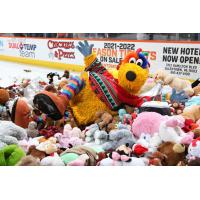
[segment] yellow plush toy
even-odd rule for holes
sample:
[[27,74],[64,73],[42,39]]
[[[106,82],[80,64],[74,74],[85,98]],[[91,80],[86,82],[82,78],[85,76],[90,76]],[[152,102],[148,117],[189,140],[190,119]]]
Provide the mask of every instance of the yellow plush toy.
[[184,90],[187,95],[192,96],[194,93],[194,91],[191,86],[191,82],[187,80],[181,79],[170,74],[163,70],[159,70],[155,73],[155,77],[153,77],[157,80],[159,80],[163,81],[163,84],[168,85],[172,88],[175,88],[177,92],[181,92],[179,91]]
[[105,111],[111,113],[111,114],[119,108],[122,104],[126,104],[134,106],[140,106],[143,102],[143,98],[140,98],[136,95],[141,88],[144,84],[148,77],[149,72],[148,68],[149,64],[146,58],[142,53],[142,50],[140,49],[135,52],[130,53],[123,59],[118,68],[118,80],[105,68],[101,64],[96,57],[96,55],[92,53],[92,45],[89,45],[86,40],[84,43],[80,42],[78,48],[81,53],[85,56],[85,70],[81,76],[85,81],[85,86],[78,95],[75,96],[70,103],[74,115],[79,125],[86,125],[95,121],[96,120],[95,115],[97,111]]

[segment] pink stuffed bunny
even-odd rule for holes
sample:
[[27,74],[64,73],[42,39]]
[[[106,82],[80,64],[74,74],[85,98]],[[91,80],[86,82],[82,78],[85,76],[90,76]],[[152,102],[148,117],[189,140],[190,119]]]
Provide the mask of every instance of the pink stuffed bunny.
[[71,125],[67,124],[68,125],[65,125],[64,129],[63,134],[59,133],[57,133],[53,136],[56,137],[59,143],[61,148],[69,148],[75,146],[82,145],[84,143],[82,139],[79,138],[81,134],[81,130],[80,129],[76,127],[72,129]]

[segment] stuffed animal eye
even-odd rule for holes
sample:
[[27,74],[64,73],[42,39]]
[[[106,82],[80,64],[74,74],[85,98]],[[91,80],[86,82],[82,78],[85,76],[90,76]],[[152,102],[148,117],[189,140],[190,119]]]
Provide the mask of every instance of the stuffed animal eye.
[[143,62],[141,59],[138,59],[136,62],[137,65],[142,66]]
[[132,58],[129,59],[129,63],[136,63],[136,59],[132,57]]

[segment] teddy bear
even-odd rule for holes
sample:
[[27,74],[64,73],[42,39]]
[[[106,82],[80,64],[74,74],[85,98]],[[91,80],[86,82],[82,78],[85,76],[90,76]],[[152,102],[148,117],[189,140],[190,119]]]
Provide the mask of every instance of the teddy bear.
[[51,137],[46,140],[47,141],[42,142],[37,146],[36,147],[37,150],[45,152],[46,154],[50,154],[56,152],[57,152],[58,148],[58,147],[57,143],[56,145],[57,139],[53,137]]
[[0,121],[0,149],[5,146],[7,145],[14,144],[18,144],[18,141],[21,140],[25,139],[27,136],[26,130],[18,126],[12,122],[8,121]]
[[180,161],[184,161],[185,159],[186,153],[186,149],[185,145],[173,143],[174,142],[164,142],[158,147],[157,151],[158,151],[165,155],[164,160],[163,158],[161,162],[163,166],[176,166]]
[[132,147],[132,150],[135,155],[139,157],[142,156],[147,156],[151,153],[155,152],[157,148],[153,144],[152,140],[151,139],[151,135],[143,133],[140,136],[140,137],[135,143]]
[[118,69],[118,79],[115,79],[111,73],[99,62],[92,50],[93,45],[89,45],[87,41],[83,42],[85,43],[79,42],[78,50],[83,54],[85,63],[85,70],[81,76],[85,82],[85,86],[72,100],[70,104],[73,111],[75,117],[79,125],[85,125],[93,123],[96,119],[96,110],[108,112],[112,114],[122,104],[126,104],[130,105],[139,106],[145,99],[135,96],[144,84],[148,77],[149,72],[148,67],[149,67],[148,62],[141,49],[139,49],[126,55]]
[[116,149],[116,150],[109,154],[109,157],[102,160],[97,164],[100,166],[147,166],[149,162],[148,159],[149,158],[140,158],[132,157],[132,150],[129,146],[129,144],[124,144],[120,146]]
[[[172,142],[180,144],[190,144],[194,136],[195,135],[191,132],[185,133],[182,129],[184,126],[185,119],[183,117],[176,115],[178,116],[173,116],[164,121],[160,124],[158,133],[154,134],[153,139],[155,141],[154,146],[158,146],[159,145],[163,142]],[[155,142],[156,141],[157,139],[157,142]]]
[[40,165],[43,166],[65,166],[64,162],[62,160],[58,154],[57,153],[53,153],[53,154],[44,158],[40,161]]
[[193,106],[185,107],[182,114],[181,115],[186,119],[191,119],[195,122],[199,120],[200,118],[200,105],[191,105]]
[[[138,139],[142,133],[147,133],[151,135],[152,136],[156,133],[158,133],[159,129],[161,123],[169,117],[165,116],[162,116],[161,114],[154,112],[143,112],[139,114],[138,114],[137,118],[133,121],[132,125],[132,129],[131,130],[134,136],[136,136]],[[141,125],[142,123],[142,127]]]
[[37,137],[39,133],[37,129],[37,123],[34,121],[33,121],[29,123],[27,130],[27,136],[32,138]]
[[40,159],[32,156],[33,155],[29,155],[24,157],[17,163],[17,166],[40,166]]
[[57,133],[53,136],[58,140],[60,148],[70,148],[75,146],[82,145],[84,144],[83,140],[80,138],[81,134],[81,130],[80,129],[76,127],[72,128],[70,124],[66,124],[64,127],[63,134],[59,133]]
[[42,151],[38,150],[37,150],[35,145],[31,145],[33,146],[30,146],[28,150],[27,155],[30,155],[34,157],[39,159],[40,160],[41,160],[46,157],[46,153]]
[[110,123],[112,122],[113,118],[113,117],[110,113],[102,111],[98,111],[96,114],[96,118],[97,118],[95,121],[95,123],[97,123],[99,127],[100,130],[106,130],[106,126]]
[[24,151],[19,146],[15,144],[11,144],[11,145],[4,146],[1,150],[0,148],[0,166],[14,166],[26,155]]
[[165,85],[169,85],[171,88],[175,88],[176,90],[176,91],[180,92],[182,90],[186,91],[185,92],[188,96],[192,96],[194,94],[194,90],[192,88],[191,83],[190,81],[181,79],[170,74],[163,70],[158,70],[155,74],[155,79],[158,80],[158,79],[162,80]]
[[135,138],[133,136],[131,132],[128,128],[124,126],[120,126],[120,123],[118,126],[118,129],[111,130],[109,133],[109,136],[107,141],[101,145],[104,150],[106,151],[110,150],[114,150],[115,149],[121,145],[128,143],[131,148],[135,142]]
[[[81,146],[72,147],[72,148],[66,150],[62,153],[60,155],[61,158],[65,164],[66,165],[68,165],[70,162],[73,166],[73,162],[79,160],[79,165],[81,163],[80,160],[84,161],[84,164],[86,166],[96,166],[97,162],[99,158],[99,153],[104,151],[100,147],[100,149],[93,146],[85,146],[81,145]],[[75,162],[74,164],[75,166],[78,162]],[[85,153],[88,156],[88,157],[85,156]],[[81,155],[84,155],[80,158]]]
[[188,148],[188,154],[186,158],[189,160],[195,159],[196,158],[200,158],[200,137],[199,137],[195,139],[191,142],[191,143]]
[[31,137],[23,139],[24,140],[19,140],[18,143],[19,146],[27,153],[29,149],[30,146],[34,145],[35,146],[39,145],[40,142],[39,141],[42,136],[40,137],[31,138]]

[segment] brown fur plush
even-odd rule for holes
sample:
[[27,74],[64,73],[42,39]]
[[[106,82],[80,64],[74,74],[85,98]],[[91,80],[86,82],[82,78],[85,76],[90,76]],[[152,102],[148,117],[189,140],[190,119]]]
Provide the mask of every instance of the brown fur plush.
[[97,111],[96,116],[98,119],[94,122],[98,124],[100,129],[102,130],[103,129],[111,122],[113,118],[112,115],[106,112],[98,112]]
[[38,150],[36,148],[33,144],[31,147],[30,145],[27,155],[30,155],[36,158],[39,158],[41,160],[46,157],[46,153]]
[[5,89],[0,89],[0,104],[5,104],[9,99],[9,92]]
[[40,161],[39,158],[33,157],[32,155],[28,155],[28,156],[23,157],[17,165],[18,166],[39,166],[40,165]]
[[[179,151],[182,147],[181,148],[181,144],[177,144],[170,142],[165,142],[163,143],[159,146],[157,150],[163,154],[167,156],[166,157],[163,161],[162,159],[162,165],[167,166],[176,166],[179,162],[184,160],[186,155],[185,150],[183,151]],[[176,149],[179,152],[181,153],[178,153],[174,151]]]

